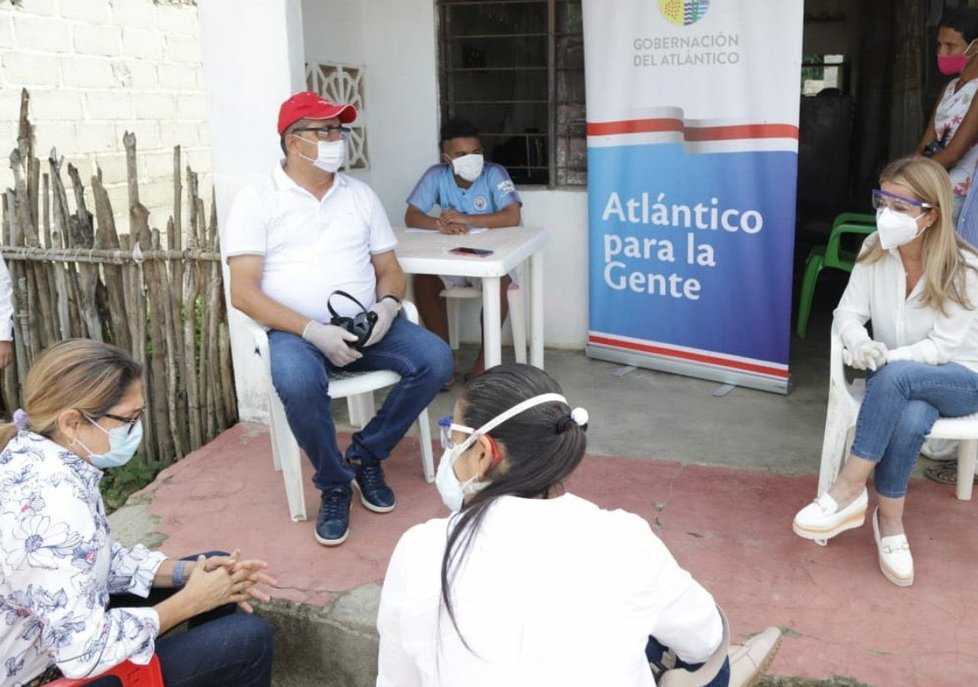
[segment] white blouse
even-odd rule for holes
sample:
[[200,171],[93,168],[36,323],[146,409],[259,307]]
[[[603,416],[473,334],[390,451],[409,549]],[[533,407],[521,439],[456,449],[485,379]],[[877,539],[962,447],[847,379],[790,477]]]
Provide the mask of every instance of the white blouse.
[[98,674],[129,658],[143,665],[151,660],[159,627],[159,616],[153,608],[106,608],[110,594],[128,593],[146,597],[165,554],[137,546],[129,550],[112,541],[98,484],[103,472],[57,444],[37,434],[22,430],[0,454],[0,658],[0,687],[23,685],[55,662],[66,676],[76,678]]
[[[955,362],[978,372],[978,272],[967,270],[966,295],[974,307],[970,311],[948,298],[945,307],[946,314],[922,304],[924,277],[919,280],[910,294],[906,297],[906,276],[898,249],[891,249],[878,261],[871,264],[857,262],[834,315],[844,345],[850,349],[862,341],[870,339],[869,333],[864,325],[871,320],[874,339],[886,345],[892,359],[911,360],[935,365],[950,362]],[[978,268],[978,259],[967,251],[964,255],[969,265]],[[864,250],[878,239],[873,233],[864,243]]]
[[515,687],[532,685],[650,687],[655,683],[643,651],[650,634],[689,662],[704,662],[718,647],[722,638],[721,622],[712,596],[678,564],[642,517],[619,510],[607,511],[570,493],[548,500],[503,497],[490,507],[453,585],[453,609],[469,650],[462,643],[440,601],[440,570],[450,519],[435,519],[413,527],[403,535],[393,554],[382,591],[378,620],[380,642],[378,686],[426,686]]

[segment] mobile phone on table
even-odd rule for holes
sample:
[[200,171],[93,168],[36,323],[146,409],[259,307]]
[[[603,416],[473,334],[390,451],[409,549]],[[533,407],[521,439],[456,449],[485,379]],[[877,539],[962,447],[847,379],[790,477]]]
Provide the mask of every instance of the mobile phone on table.
[[489,249],[483,249],[468,247],[456,247],[449,250],[449,253],[461,255],[471,255],[481,257],[492,255],[493,251]]

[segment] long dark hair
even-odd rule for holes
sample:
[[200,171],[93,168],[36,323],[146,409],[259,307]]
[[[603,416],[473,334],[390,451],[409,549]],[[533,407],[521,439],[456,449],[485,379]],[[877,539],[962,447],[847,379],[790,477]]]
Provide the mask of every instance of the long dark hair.
[[[470,648],[461,633],[455,615],[449,590],[455,574],[460,568],[488,510],[499,497],[508,495],[526,498],[548,498],[576,468],[586,451],[586,425],[580,426],[571,418],[569,405],[553,400],[533,407],[507,420],[487,433],[499,446],[505,457],[503,470],[497,463],[486,477],[489,483],[472,497],[452,519],[441,568],[441,597],[453,625],[466,647]],[[463,423],[476,429],[522,401],[547,393],[563,393],[558,383],[543,370],[524,364],[507,364],[491,368],[468,383],[461,393],[457,403]]]

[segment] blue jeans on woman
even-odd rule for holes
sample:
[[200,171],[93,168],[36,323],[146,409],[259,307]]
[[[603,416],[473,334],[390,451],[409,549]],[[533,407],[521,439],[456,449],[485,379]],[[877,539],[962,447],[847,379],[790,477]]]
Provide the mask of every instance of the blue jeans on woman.
[[875,490],[879,495],[890,498],[901,498],[905,496],[911,473],[926,436],[939,417],[958,417],[978,412],[978,373],[956,363],[934,365],[910,361],[895,361],[867,375],[867,390],[859,412],[851,454],[877,463],[874,472]]
[[402,377],[392,389],[377,414],[361,431],[354,433],[345,458],[385,460],[422,411],[431,401],[452,373],[453,359],[451,349],[437,336],[402,317],[396,317],[389,331],[379,342],[361,350],[363,357],[343,368],[334,368],[313,344],[294,334],[276,330],[268,331],[272,381],[283,403],[290,427],[299,445],[309,458],[315,470],[313,481],[318,489],[325,491],[337,486],[351,484],[354,473],[337,446],[335,427],[330,407],[329,378],[331,372],[392,370]]
[[[646,657],[649,662],[661,667],[663,658],[669,649],[663,645],[656,639],[650,636],[646,648]],[[725,660],[716,676],[709,682],[704,684],[702,687],[727,687],[729,683],[730,673],[730,668],[729,657]],[[674,667],[684,669],[693,672],[704,664],[688,664],[677,658]]]
[[[189,619],[186,632],[169,632],[156,639],[155,652],[160,662],[164,684],[168,687],[270,687],[273,651],[272,631],[266,622],[256,615],[240,612],[235,604],[229,604]],[[155,605],[175,593],[175,589],[154,588],[147,598],[126,594],[110,596],[110,607],[142,607]],[[93,687],[116,687],[121,683],[114,677],[105,677],[89,684]],[[203,554],[209,557],[227,555],[217,550]],[[198,556],[190,556],[182,560],[195,561]]]

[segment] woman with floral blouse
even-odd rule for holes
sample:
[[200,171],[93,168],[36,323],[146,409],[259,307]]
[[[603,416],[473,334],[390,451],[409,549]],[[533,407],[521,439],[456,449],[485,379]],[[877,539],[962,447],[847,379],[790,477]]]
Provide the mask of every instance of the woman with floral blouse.
[[[271,685],[272,634],[264,621],[250,613],[249,599],[268,600],[255,584],[275,582],[266,574],[263,560],[239,560],[237,552],[176,560],[138,545],[128,550],[112,540],[98,485],[104,469],[122,466],[131,459],[142,438],[143,397],[140,364],[115,346],[81,339],[61,342],[38,357],[24,385],[25,409],[14,413],[14,422],[0,428],[0,523],[0,687],[38,686],[62,674],[72,679],[97,675],[126,660],[146,665],[155,653],[159,659],[165,684],[184,687],[228,685],[256,687]],[[172,627],[189,620],[187,632],[164,636]],[[118,684],[112,677],[90,683],[99,687]]]

